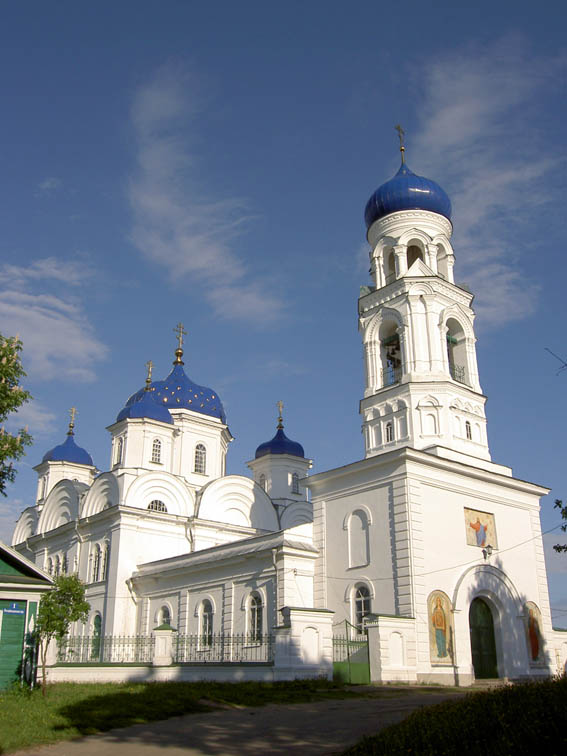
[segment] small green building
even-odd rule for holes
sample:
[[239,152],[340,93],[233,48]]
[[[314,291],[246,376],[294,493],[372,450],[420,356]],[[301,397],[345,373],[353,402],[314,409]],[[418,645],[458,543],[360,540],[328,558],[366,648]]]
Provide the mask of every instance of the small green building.
[[34,564],[0,541],[0,690],[20,679],[23,673],[26,653],[29,649],[31,635],[34,629],[40,595],[53,586],[53,579]]

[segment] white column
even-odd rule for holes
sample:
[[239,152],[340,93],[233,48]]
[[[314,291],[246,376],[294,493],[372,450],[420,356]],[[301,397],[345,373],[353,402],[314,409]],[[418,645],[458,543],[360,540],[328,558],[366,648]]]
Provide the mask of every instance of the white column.
[[396,264],[396,278],[399,278],[404,275],[407,271],[407,249],[406,245],[397,245],[392,249],[394,249]]

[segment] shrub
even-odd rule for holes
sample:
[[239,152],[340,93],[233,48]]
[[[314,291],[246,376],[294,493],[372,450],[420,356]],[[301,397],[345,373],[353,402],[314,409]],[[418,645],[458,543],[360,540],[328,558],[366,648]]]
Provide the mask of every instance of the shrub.
[[381,754],[418,754],[422,756],[464,755],[469,756],[499,756],[545,754],[567,754],[567,677],[548,681],[523,683],[486,692],[472,693],[457,701],[449,701],[414,713],[401,723],[386,728],[376,736],[367,737],[345,752],[343,756],[377,756]]

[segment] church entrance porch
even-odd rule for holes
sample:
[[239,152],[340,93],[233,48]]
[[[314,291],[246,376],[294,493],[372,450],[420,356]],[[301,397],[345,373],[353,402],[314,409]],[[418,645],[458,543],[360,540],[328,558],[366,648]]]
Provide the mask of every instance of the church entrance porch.
[[469,616],[470,634],[472,661],[476,679],[498,678],[498,669],[493,617],[492,612],[487,602],[480,598],[475,598],[470,605]]

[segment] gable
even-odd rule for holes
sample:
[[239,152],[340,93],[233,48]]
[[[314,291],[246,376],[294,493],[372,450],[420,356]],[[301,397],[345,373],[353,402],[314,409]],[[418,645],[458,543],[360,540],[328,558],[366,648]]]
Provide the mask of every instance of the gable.
[[0,584],[4,582],[23,582],[50,585],[53,581],[49,576],[24,557],[0,542]]

